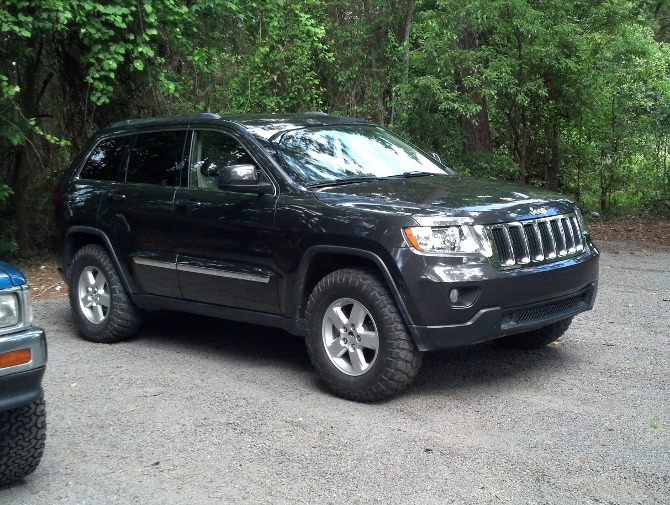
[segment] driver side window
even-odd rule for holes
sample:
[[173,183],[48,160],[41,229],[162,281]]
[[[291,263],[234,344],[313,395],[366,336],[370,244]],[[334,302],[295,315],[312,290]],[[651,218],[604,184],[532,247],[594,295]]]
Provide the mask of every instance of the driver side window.
[[200,188],[217,189],[219,172],[223,167],[240,164],[255,164],[253,159],[239,142],[231,136],[219,131],[203,130],[195,132],[194,149],[191,162],[189,182],[189,187]]

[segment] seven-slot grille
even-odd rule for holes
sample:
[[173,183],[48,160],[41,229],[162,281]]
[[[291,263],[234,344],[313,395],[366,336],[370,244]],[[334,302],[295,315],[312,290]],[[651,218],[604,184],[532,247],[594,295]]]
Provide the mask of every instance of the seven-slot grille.
[[486,226],[492,239],[494,254],[494,261],[502,268],[507,268],[545,263],[577,255],[584,250],[584,236],[578,219],[575,214],[568,214],[519,222],[499,224]]

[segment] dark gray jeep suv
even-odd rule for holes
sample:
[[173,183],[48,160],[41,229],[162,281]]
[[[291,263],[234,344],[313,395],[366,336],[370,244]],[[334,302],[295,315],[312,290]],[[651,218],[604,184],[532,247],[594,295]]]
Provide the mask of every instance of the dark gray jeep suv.
[[312,362],[328,386],[339,395],[359,401],[373,401],[404,390],[417,375],[423,352],[490,340],[507,347],[532,348],[552,343],[566,331],[574,315],[592,308],[597,290],[599,253],[589,237],[577,206],[565,197],[536,188],[463,177],[389,131],[368,121],[322,114],[220,116],[212,113],[189,116],[121,121],[97,133],[74,162],[55,193],[57,232],[73,312],[83,337],[96,342],[115,342],[132,337],[139,329],[142,310],[173,309],[278,327],[305,338]]

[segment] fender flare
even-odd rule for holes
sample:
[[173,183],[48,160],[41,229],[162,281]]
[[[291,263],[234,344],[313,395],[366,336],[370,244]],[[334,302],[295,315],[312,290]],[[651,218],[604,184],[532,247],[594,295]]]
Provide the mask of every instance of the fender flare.
[[86,226],[72,226],[67,231],[64,238],[64,242],[63,261],[64,265],[68,264],[77,252],[71,249],[69,237],[74,234],[87,235],[91,235],[97,237],[102,242],[114,265],[128,294],[133,298],[136,291],[134,284],[127,271],[118,259],[111,242],[107,235],[98,228]]
[[[393,297],[400,311],[404,321],[413,338],[416,340],[413,329],[414,326],[413,321],[399,288],[384,260],[377,254],[368,250],[343,246],[322,244],[311,246],[303,255],[297,269],[298,274],[295,280],[295,286],[304,286],[307,269],[305,267],[316,254],[327,253],[360,257],[369,260],[375,264],[381,274]],[[295,288],[293,297],[292,317],[296,320],[300,320],[300,314],[301,302],[300,298],[302,290]]]

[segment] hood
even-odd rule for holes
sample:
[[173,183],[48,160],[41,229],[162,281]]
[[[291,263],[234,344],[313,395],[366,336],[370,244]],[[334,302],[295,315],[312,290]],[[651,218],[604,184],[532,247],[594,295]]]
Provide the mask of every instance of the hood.
[[18,286],[26,283],[25,277],[19,270],[4,262],[0,261],[0,289],[5,289],[14,286]]
[[433,176],[383,179],[376,181],[329,187],[314,192],[315,196],[325,204],[385,213],[401,213],[416,218],[465,218],[481,224],[490,224],[522,220],[574,212],[574,203],[560,194],[532,186],[453,175],[442,176]]

